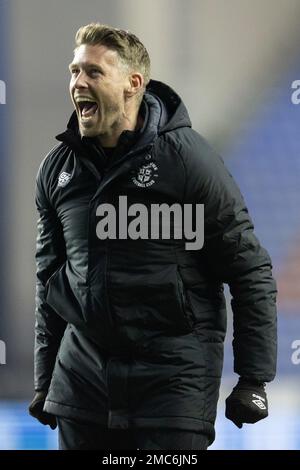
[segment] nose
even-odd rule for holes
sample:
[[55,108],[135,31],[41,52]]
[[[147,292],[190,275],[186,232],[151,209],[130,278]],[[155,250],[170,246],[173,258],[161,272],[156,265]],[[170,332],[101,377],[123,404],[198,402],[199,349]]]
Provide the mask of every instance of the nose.
[[83,88],[87,88],[88,86],[86,78],[86,74],[82,71],[78,73],[78,74],[74,79],[73,84],[74,88],[78,89]]

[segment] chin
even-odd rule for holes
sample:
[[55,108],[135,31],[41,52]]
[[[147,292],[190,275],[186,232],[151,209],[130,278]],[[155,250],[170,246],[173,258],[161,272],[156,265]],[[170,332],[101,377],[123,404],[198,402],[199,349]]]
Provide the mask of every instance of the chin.
[[81,136],[86,137],[94,137],[98,135],[99,134],[96,129],[90,128],[86,128],[80,127],[80,132]]

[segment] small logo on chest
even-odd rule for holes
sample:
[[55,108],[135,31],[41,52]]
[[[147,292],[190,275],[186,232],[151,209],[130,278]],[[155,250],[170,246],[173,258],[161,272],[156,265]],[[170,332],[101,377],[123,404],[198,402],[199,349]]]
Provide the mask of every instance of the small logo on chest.
[[157,174],[158,169],[157,165],[153,162],[151,162],[141,166],[137,171],[136,173],[132,178],[133,183],[137,186],[143,188],[152,186],[155,182],[155,180],[158,176],[158,172]]
[[71,174],[70,174],[66,172],[62,172],[59,176],[58,181],[58,187],[62,187],[66,186],[69,182],[71,178]]

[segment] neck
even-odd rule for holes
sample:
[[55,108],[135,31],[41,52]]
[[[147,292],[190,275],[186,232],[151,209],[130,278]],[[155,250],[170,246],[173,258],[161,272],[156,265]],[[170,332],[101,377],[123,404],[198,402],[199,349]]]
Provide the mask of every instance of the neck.
[[102,134],[98,136],[98,140],[103,147],[116,147],[118,142],[119,138],[123,131],[128,130],[133,131],[138,129],[142,127],[143,123],[143,118],[139,113],[139,109],[135,109],[137,110],[132,110],[132,112],[124,115],[121,120],[112,127],[110,133]]

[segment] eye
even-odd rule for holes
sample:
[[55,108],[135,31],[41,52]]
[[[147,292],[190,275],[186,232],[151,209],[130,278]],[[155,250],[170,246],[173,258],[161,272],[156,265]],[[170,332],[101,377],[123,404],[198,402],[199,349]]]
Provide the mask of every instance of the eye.
[[91,70],[90,68],[89,74],[93,77],[100,75],[101,75],[101,71],[100,70],[96,68],[92,68]]
[[79,73],[79,69],[75,68],[74,68],[70,70],[71,75],[77,75]]

